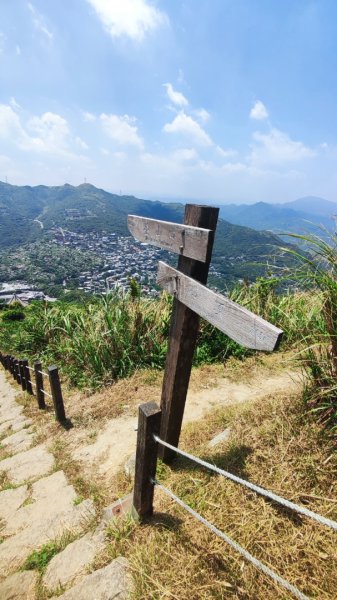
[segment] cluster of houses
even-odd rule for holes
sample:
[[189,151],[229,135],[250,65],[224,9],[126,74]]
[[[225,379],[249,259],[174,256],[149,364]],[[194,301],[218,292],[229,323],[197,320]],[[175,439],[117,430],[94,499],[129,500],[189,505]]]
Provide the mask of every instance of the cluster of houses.
[[158,260],[165,258],[166,253],[161,250],[136,241],[130,236],[120,236],[115,233],[96,232],[78,233],[59,228],[51,229],[55,244],[71,247],[82,251],[91,252],[102,258],[102,265],[92,270],[83,271],[79,276],[79,289],[86,293],[103,294],[117,288],[127,291],[130,285],[130,279],[135,279],[141,287],[143,294],[151,296],[159,295],[155,285]]
[[12,282],[8,283],[0,283],[0,304],[12,305],[13,304],[19,304],[22,306],[27,306],[32,300],[41,300],[51,302],[55,301],[57,299],[44,294],[44,292],[35,288],[35,286],[20,282]]

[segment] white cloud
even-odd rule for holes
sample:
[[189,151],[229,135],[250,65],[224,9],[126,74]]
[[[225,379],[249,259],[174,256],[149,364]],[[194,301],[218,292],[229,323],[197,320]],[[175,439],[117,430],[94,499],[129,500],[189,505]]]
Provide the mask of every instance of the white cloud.
[[126,36],[134,40],[141,41],[147,33],[159,27],[168,20],[166,14],[161,11],[151,4],[146,0],[87,0],[95,10],[105,29],[113,38]]
[[141,149],[143,148],[143,141],[139,135],[137,126],[134,124],[136,119],[127,115],[121,116],[111,114],[110,116],[103,113],[100,117],[104,130],[108,136],[120,145],[128,145],[137,147]]
[[264,104],[259,100],[257,100],[252,108],[249,117],[255,120],[263,120],[267,119],[269,115],[267,110]]
[[212,146],[212,141],[208,134],[204,130],[192,117],[187,115],[183,112],[180,112],[174,119],[171,123],[166,123],[163,129],[166,133],[172,133],[185,136],[191,139],[197,144],[201,146]]
[[41,13],[29,2],[27,4],[28,8],[32,15],[32,18],[35,28],[43,34],[50,41],[52,41],[53,37],[53,33],[49,30],[45,21],[45,19]]
[[191,148],[183,148],[176,150],[172,155],[175,160],[182,162],[187,162],[192,161],[198,159],[198,154],[195,149]]
[[11,107],[15,110],[20,110],[21,108],[21,107],[14,97],[11,97],[10,99],[10,103]]
[[243,172],[247,170],[247,166],[243,163],[242,162],[238,162],[234,163],[230,162],[228,163],[227,163],[222,166],[222,170],[227,173],[238,173]]
[[75,142],[77,145],[79,147],[84,150],[88,150],[89,148],[88,144],[80,137],[78,136],[76,137],[75,138]]
[[265,134],[260,132],[254,132],[253,139],[258,143],[253,144],[250,159],[251,163],[257,165],[269,164],[280,165],[284,163],[290,162],[312,157],[316,155],[316,151],[306,146],[302,141],[294,141],[285,133],[275,128],[271,128],[269,133]]
[[28,120],[26,125],[22,124],[19,114],[9,105],[0,105],[0,139],[12,144],[21,150],[31,152],[35,152],[63,156],[72,159],[78,156],[70,150],[72,142],[78,145],[78,138],[72,139],[67,121],[59,115],[48,111],[40,116],[34,116]]
[[221,146],[217,145],[216,148],[217,153],[221,156],[225,158],[233,157],[233,156],[237,155],[237,151],[232,149],[223,149]]
[[38,150],[49,152],[61,152],[67,149],[70,132],[67,121],[59,115],[51,112],[46,112],[40,117],[36,116],[30,119],[26,128],[38,136],[31,140]]
[[21,54],[21,49],[20,45],[16,45],[16,53],[19,57]]
[[82,111],[82,114],[84,121],[88,122],[92,122],[96,120],[96,116],[94,114],[87,111]]
[[21,125],[20,120],[18,116],[14,111],[11,106],[2,104],[0,106],[0,138],[4,140],[13,140],[18,146],[28,137]]
[[194,115],[203,123],[207,123],[205,122],[209,121],[211,115],[210,114],[206,109],[202,108],[199,109],[195,110],[194,111]]
[[188,101],[182,93],[177,91],[173,89],[173,87],[171,83],[166,83],[162,86],[166,87],[167,93],[168,96],[171,101],[174,104],[180,107],[183,107],[188,105]]
[[185,83],[184,74],[183,70],[180,68],[179,68],[177,81],[178,81],[179,84],[181,84]]

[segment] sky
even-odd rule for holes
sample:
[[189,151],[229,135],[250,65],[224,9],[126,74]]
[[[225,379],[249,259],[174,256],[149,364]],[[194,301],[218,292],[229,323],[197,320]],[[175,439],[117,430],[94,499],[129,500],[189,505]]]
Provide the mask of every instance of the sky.
[[337,7],[335,0],[285,0],[279,1],[263,0],[0,0],[0,180],[17,185],[53,185],[91,183],[112,192],[153,199],[199,200],[220,203],[282,202],[313,194],[337,202]]

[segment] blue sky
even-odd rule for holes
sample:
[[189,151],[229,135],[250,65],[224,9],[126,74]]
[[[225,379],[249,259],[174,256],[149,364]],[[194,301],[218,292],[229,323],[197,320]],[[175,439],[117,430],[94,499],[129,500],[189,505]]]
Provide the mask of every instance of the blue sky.
[[288,201],[304,195],[319,195],[337,201],[337,3],[333,0],[308,1],[302,0],[138,0],[0,0],[0,179],[15,184],[77,185],[85,180],[110,191],[152,198],[191,199],[224,202]]

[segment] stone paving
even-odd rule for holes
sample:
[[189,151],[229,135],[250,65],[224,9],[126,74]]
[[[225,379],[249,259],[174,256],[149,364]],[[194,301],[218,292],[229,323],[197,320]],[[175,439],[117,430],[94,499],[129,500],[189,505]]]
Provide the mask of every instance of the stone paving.
[[[46,444],[35,445],[31,420],[25,417],[22,406],[16,402],[16,390],[7,382],[4,372],[0,369],[0,425],[1,447],[6,456],[0,463],[0,473],[3,484],[0,496],[0,600],[38,600],[54,594],[64,600],[126,600],[130,598],[131,582],[127,559],[118,557],[105,567],[90,574],[88,569],[95,557],[105,547],[105,528],[108,521],[106,515],[98,525],[92,500],[76,502],[77,496],[73,486],[69,484],[63,471],[55,469],[55,461]],[[70,541],[63,550],[53,557],[42,577],[38,571],[23,570],[26,559],[34,551],[40,549],[45,544],[62,538]]]

